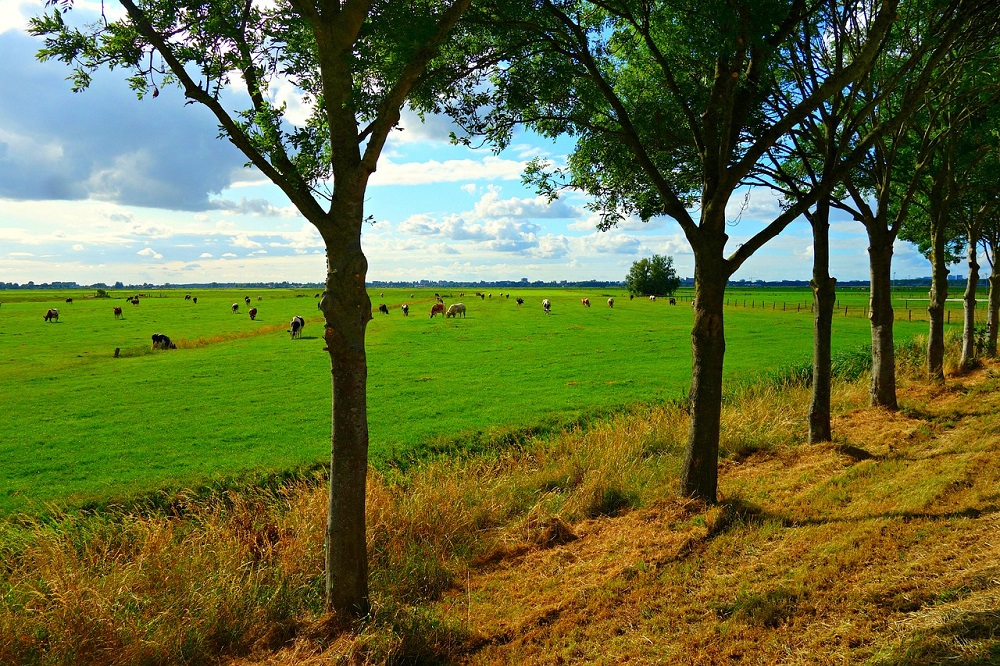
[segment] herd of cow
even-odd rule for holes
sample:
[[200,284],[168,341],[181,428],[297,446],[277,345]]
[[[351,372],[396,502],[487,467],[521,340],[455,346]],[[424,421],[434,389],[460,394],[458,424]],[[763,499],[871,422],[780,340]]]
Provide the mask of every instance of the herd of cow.
[[[440,293],[435,295],[436,302],[431,306],[430,319],[439,314],[446,318],[466,317],[467,309],[464,303],[454,303],[446,308]],[[152,349],[177,349],[176,345],[168,336],[155,332],[152,336]],[[301,338],[305,323],[304,317],[294,316],[287,331],[292,339]],[[59,309],[49,308],[43,317],[46,322],[59,322]],[[547,314],[551,314],[551,301],[546,297],[542,302],[543,311]],[[116,319],[123,319],[123,309],[114,305],[113,312]],[[389,315],[389,307],[383,303],[378,306],[380,314]],[[259,309],[250,307],[248,313],[251,320],[255,320]],[[139,302],[139,296],[135,296],[124,299],[136,306]],[[404,316],[409,315],[409,305],[405,303],[400,306]],[[591,303],[589,298],[585,297],[580,300],[582,305],[589,308]],[[239,311],[239,303],[232,303],[231,312],[236,315]],[[606,300],[609,308],[614,308],[615,299],[611,297]],[[517,296],[516,301],[518,308],[525,303],[523,298]],[[197,298],[186,294],[185,299],[197,304]],[[493,296],[477,292],[476,295],[484,300]],[[248,295],[244,300],[245,305],[249,307],[252,301]],[[671,296],[668,303],[675,305],[677,300]],[[649,296],[650,301],[656,301],[656,296]],[[66,303],[72,303],[72,299],[66,299]],[[322,310],[322,301],[318,305]],[[116,358],[120,350],[116,349]],[[508,292],[505,298],[511,297]],[[630,295],[630,300],[635,297]]]

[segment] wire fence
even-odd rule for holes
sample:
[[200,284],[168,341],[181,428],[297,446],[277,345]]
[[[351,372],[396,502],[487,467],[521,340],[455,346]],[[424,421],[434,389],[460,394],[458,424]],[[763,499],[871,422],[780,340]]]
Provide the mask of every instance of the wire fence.
[[[734,297],[725,299],[725,307],[744,309],[761,309],[791,313],[813,315],[815,305],[811,300],[791,302],[779,299],[747,298]],[[928,299],[905,298],[893,303],[896,321],[921,322],[929,322],[930,318],[927,309]],[[834,317],[844,317],[869,318],[869,306],[848,302],[843,302],[839,299],[835,302]],[[964,301],[960,299],[948,299],[945,304],[945,325],[962,324],[964,317]],[[977,301],[974,320],[978,324],[987,324],[987,302]],[[676,301],[691,304],[692,298],[680,298]]]

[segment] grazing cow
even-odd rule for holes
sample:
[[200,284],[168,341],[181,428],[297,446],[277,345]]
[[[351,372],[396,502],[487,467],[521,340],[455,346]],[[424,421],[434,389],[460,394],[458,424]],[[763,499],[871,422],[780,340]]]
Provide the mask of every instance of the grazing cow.
[[44,316],[44,320],[47,322],[57,322],[59,317],[59,313],[58,309],[49,308]]
[[262,297],[260,296],[258,296],[257,299],[258,302],[262,301]]
[[550,299],[543,299],[542,303],[544,312],[547,314],[550,314],[551,308],[551,304],[549,300]]
[[387,315],[389,314],[389,311],[387,305],[383,303],[379,305],[378,309],[380,313]]
[[64,301],[67,303],[72,303],[73,301],[73,299],[72,298],[68,298]]
[[408,304],[402,304],[401,308],[404,316],[408,316],[409,308]]
[[231,312],[234,314],[238,313],[239,309],[239,304],[237,303],[233,303],[231,307]]
[[581,303],[585,306],[589,308],[591,305],[589,298],[581,298]]
[[519,297],[518,298],[517,296],[516,301],[519,308],[524,302],[523,298]]
[[128,300],[134,305],[138,305],[139,303],[139,295],[138,297],[137,295]]
[[453,303],[448,309],[445,315],[446,318],[451,317],[455,318],[459,313],[465,319],[466,313],[466,306],[462,303]]
[[301,338],[304,325],[304,319],[300,316],[294,316],[290,323],[290,328],[288,331],[292,339],[297,337]]
[[614,298],[612,297],[608,299],[607,303],[610,309],[614,307]]
[[123,311],[121,307],[116,306],[113,308],[114,314],[115,319],[119,319],[123,317]]
[[441,303],[435,303],[432,307],[430,313],[430,318],[433,318],[437,314],[445,314],[445,306]]
[[244,299],[245,304],[248,306],[250,305],[251,301],[250,297],[248,296],[247,295]]
[[651,302],[655,302],[656,301],[656,297],[655,295],[651,295],[650,294],[649,299]]
[[188,295],[185,295],[184,300],[191,300],[191,298],[192,298],[190,294],[186,294]]
[[676,298],[672,297],[670,297],[668,301],[669,304],[672,305],[676,305],[677,303]]
[[176,344],[172,342],[168,336],[157,333],[152,334],[152,349],[160,349],[164,350],[171,349],[177,349]]
[[193,304],[197,304],[198,300],[197,297],[193,297],[192,300]]
[[255,320],[258,311],[256,307],[251,307],[248,312],[249,316],[252,321]]
[[629,297],[629,301],[634,300],[634,294],[630,294]]

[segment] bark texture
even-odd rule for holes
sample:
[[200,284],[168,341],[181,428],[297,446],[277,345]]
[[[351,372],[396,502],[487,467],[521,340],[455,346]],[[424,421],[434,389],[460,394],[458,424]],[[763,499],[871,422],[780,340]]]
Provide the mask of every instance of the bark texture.
[[929,326],[927,348],[927,372],[928,380],[934,383],[944,383],[944,353],[945,349],[944,332],[944,314],[948,290],[948,273],[945,255],[945,230],[936,224],[931,224],[931,251],[932,279],[928,304]]
[[831,410],[832,352],[832,323],[836,297],[836,279],[829,275],[829,200],[820,201],[810,219],[813,231],[814,257],[812,287],[814,302],[814,338],[812,392],[809,410],[809,442],[813,444],[832,440]]
[[680,481],[682,495],[713,503],[717,502],[718,470],[718,457],[720,437],[723,375],[725,344],[723,315],[724,293],[728,276],[723,267],[720,251],[712,256],[696,256],[695,283],[695,315],[692,333],[692,347],[693,361],[690,397],[690,424],[688,444]]
[[872,359],[873,363],[870,392],[870,405],[894,410],[898,409],[896,392],[893,326],[894,316],[891,300],[891,260],[893,251],[891,240],[880,235],[873,239],[872,228],[876,225],[870,225],[869,229],[870,279],[870,320],[872,339]]
[[963,337],[961,365],[964,369],[972,367],[977,359],[975,317],[977,305],[977,289],[980,275],[977,257],[978,238],[970,236],[967,247],[968,269],[969,269],[966,287],[963,298],[964,308]]
[[998,318],[1000,318],[1000,266],[994,264],[989,278],[988,313],[987,321],[988,331],[985,354],[988,356],[995,357],[997,353],[998,329]]
[[[326,598],[329,609],[351,617],[366,615],[370,609],[368,585],[366,523],[365,519],[367,464],[369,440],[367,413],[367,365],[365,345],[366,326],[371,317],[371,302],[365,288],[367,261],[361,250],[359,233],[337,239],[332,246],[328,241],[328,270],[325,293],[321,304],[326,320],[324,335],[331,360],[332,390],[332,419],[329,506],[326,534]],[[359,209],[356,224],[360,230],[361,218]]]

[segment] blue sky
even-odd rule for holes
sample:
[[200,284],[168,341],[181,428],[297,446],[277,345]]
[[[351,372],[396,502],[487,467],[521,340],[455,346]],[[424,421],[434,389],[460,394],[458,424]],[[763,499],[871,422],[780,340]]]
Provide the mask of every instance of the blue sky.
[[[170,89],[140,102],[128,89],[121,72],[101,73],[87,92],[72,94],[64,64],[39,62],[33,57],[41,43],[24,32],[28,17],[42,11],[42,2],[0,1],[0,282],[156,283],[285,281],[318,283],[325,278],[324,250],[320,237],[277,188],[243,166],[245,159],[231,144],[218,138],[217,124],[205,109],[184,103],[179,90]],[[671,255],[680,276],[693,276],[693,257],[677,224],[666,217],[649,223],[630,221],[609,232],[596,231],[596,216],[585,208],[586,199],[574,194],[549,205],[519,183],[524,163],[538,155],[560,162],[570,146],[523,134],[502,154],[450,145],[448,120],[434,117],[424,123],[409,112],[389,143],[368,190],[367,212],[377,220],[362,233],[370,280],[621,280],[635,260],[655,254]],[[811,239],[808,224],[799,220],[747,262],[733,279],[808,279],[811,273]],[[867,239],[860,223],[838,218],[832,229],[832,273],[841,280],[867,279]],[[758,188],[741,214],[742,196],[730,206],[732,248],[747,238],[778,213],[777,203],[771,194]],[[893,273],[898,279],[929,275],[929,263],[907,243],[897,244]],[[78,1],[77,13],[100,5]]]

